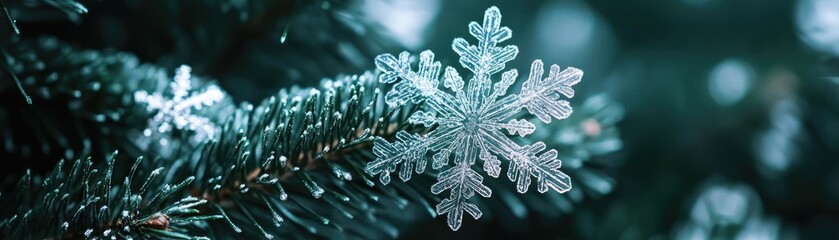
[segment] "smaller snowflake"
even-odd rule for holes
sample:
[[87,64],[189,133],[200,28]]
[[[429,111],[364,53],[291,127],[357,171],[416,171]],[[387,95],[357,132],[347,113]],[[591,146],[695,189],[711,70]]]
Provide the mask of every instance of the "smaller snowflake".
[[[194,114],[192,110],[200,110],[204,107],[208,107],[220,101],[224,98],[224,94],[217,86],[213,85],[208,86],[203,92],[197,93],[191,93],[192,89],[191,80],[191,67],[182,64],[176,71],[174,82],[170,83],[170,87],[172,91],[171,99],[159,92],[150,94],[145,91],[138,91],[134,93],[134,98],[136,102],[146,104],[146,110],[151,112],[156,111],[156,114],[150,119],[148,128],[144,130],[143,134],[148,137],[155,132],[164,134],[170,133],[174,130],[188,131],[194,133],[193,138],[198,141],[209,138],[213,138],[218,128],[211,120],[205,117]],[[166,141],[159,142],[165,146]]]

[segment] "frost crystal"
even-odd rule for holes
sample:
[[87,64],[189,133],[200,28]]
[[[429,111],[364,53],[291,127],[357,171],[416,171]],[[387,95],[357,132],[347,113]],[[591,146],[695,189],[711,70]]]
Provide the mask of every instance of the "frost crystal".
[[[171,100],[158,92],[151,94],[145,91],[135,91],[134,98],[137,103],[145,103],[147,111],[158,111],[149,121],[149,126],[143,133],[147,136],[151,136],[152,132],[169,133],[175,129],[193,132],[195,133],[194,138],[199,141],[208,138],[213,138],[215,134],[218,130],[216,125],[208,118],[193,114],[193,110],[200,110],[206,106],[211,106],[215,103],[220,101],[224,98],[224,94],[217,86],[213,85],[208,86],[206,90],[200,93],[191,93],[193,87],[191,85],[191,67],[182,64],[176,71],[176,75],[173,82],[170,85],[172,92]],[[161,140],[161,144],[165,144]]]
[[464,211],[478,219],[482,213],[475,204],[467,202],[475,193],[488,198],[493,191],[483,184],[483,178],[473,167],[477,160],[484,162],[482,168],[490,177],[498,177],[501,172],[501,157],[509,162],[507,177],[516,182],[518,192],[525,193],[531,184],[531,177],[535,178],[538,191],[543,193],[551,189],[562,193],[571,189],[570,178],[559,170],[561,163],[554,149],[545,151],[546,146],[543,142],[522,146],[511,139],[507,135],[527,136],[535,131],[535,125],[526,120],[514,118],[524,109],[545,123],[568,117],[572,111],[569,103],[560,97],[572,98],[575,93],[571,87],[581,80],[583,72],[575,68],[567,68],[561,71],[559,66],[552,64],[547,78],[543,78],[543,63],[539,59],[532,63],[528,79],[523,83],[519,94],[506,95],[508,88],[516,81],[518,74],[515,69],[502,72],[500,81],[493,83],[491,77],[505,69],[505,63],[514,59],[519,51],[516,46],[497,46],[497,44],[510,38],[512,33],[509,28],[500,26],[501,14],[495,6],[485,12],[483,24],[469,23],[469,33],[478,39],[478,45],[470,45],[465,39],[457,38],[453,41],[452,48],[460,57],[460,64],[474,74],[467,84],[453,67],[445,67],[442,85],[452,93],[439,89],[441,63],[434,60],[434,54],[427,50],[420,54],[418,71],[412,71],[408,52],[403,52],[398,57],[388,54],[379,55],[376,59],[377,68],[382,71],[379,81],[383,83],[394,83],[393,89],[386,94],[386,101],[393,105],[409,102],[419,103],[424,101],[430,112],[418,111],[409,118],[410,123],[436,127],[425,135],[403,131],[397,132],[395,142],[389,142],[382,138],[375,139],[373,150],[378,159],[367,164],[365,170],[368,174],[379,175],[381,183],[389,184],[391,172],[395,172],[400,164],[398,175],[404,181],[410,180],[412,172],[423,173],[427,165],[426,154],[433,151],[431,168],[440,169],[448,166],[453,154],[453,165],[439,173],[437,182],[430,190],[436,195],[449,189],[451,195],[436,206],[437,214],[448,214],[448,225],[455,231],[461,226]]

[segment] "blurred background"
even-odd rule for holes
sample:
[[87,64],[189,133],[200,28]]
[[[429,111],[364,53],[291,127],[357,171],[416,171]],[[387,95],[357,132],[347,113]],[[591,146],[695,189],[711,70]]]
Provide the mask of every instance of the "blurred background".
[[[467,225],[459,233],[442,232],[434,236],[457,237],[527,236],[552,238],[643,239],[809,239],[834,238],[839,231],[839,92],[836,58],[839,54],[839,1],[827,0],[774,1],[728,0],[586,1],[580,0],[551,0],[547,1],[450,1],[422,1],[407,8],[407,12],[435,12],[427,26],[420,49],[448,49],[449,39],[466,34],[462,23],[481,18],[481,10],[490,4],[498,5],[504,15],[504,23],[515,31],[511,42],[522,49],[514,68],[525,69],[530,59],[542,58],[545,62],[584,69],[586,75],[579,85],[579,100],[596,93],[605,93],[625,108],[624,118],[618,125],[624,145],[618,166],[608,170],[616,180],[614,190],[605,196],[584,201],[570,216],[554,220],[527,219],[526,227],[510,229],[507,222],[500,220],[484,225]],[[416,39],[400,33],[408,28],[395,26],[394,36],[409,47]],[[417,239],[425,237],[436,222],[415,231]]]
[[[432,49],[444,65],[459,65],[450,45],[454,37],[468,37],[467,23],[481,20],[485,9],[494,5],[501,9],[504,25],[513,29],[513,38],[505,43],[519,45],[520,55],[507,66],[525,71],[533,59],[543,59],[546,63],[577,67],[586,72],[572,103],[581,105],[588,99],[609,99],[609,106],[618,106],[615,141],[620,143],[597,168],[598,177],[576,177],[575,188],[595,189],[598,194],[583,194],[559,214],[541,214],[537,207],[513,220],[500,214],[475,221],[469,218],[458,232],[449,231],[443,217],[425,219],[405,227],[401,237],[408,239],[457,238],[640,239],[822,239],[839,237],[839,0],[665,0],[643,1],[603,0],[488,1],[464,0],[250,1],[246,0],[198,1],[83,1],[89,13],[78,14],[28,1],[6,1],[21,31],[20,39],[53,36],[75,47],[86,49],[112,49],[132,53],[141,61],[172,69],[184,63],[193,66],[193,74],[213,79],[238,102],[258,102],[281,88],[297,85],[315,87],[322,78],[374,69],[372,58],[377,54]],[[585,186],[584,179],[603,184]],[[541,137],[558,137],[561,133],[553,132]]]

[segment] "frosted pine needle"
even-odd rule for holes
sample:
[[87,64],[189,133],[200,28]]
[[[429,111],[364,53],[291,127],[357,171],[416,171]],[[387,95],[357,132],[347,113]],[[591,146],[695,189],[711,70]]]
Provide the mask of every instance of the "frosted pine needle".
[[500,25],[501,15],[497,7],[490,7],[485,13],[483,24],[473,22],[469,24],[469,33],[478,39],[478,45],[471,45],[464,39],[456,37],[451,47],[460,57],[460,64],[474,74],[467,84],[453,67],[446,67],[442,82],[447,91],[438,88],[442,67],[439,61],[434,61],[434,53],[428,50],[420,54],[418,71],[412,70],[409,53],[403,52],[398,57],[388,54],[376,56],[376,65],[382,72],[378,81],[395,85],[386,95],[387,102],[394,105],[410,101],[414,103],[424,102],[430,112],[419,111],[410,117],[409,122],[435,128],[424,135],[403,131],[397,132],[395,142],[376,137],[373,150],[378,159],[367,164],[365,170],[368,174],[378,175],[382,183],[389,184],[391,172],[399,171],[399,178],[406,182],[411,178],[412,172],[423,173],[428,165],[426,154],[433,151],[432,169],[442,169],[450,165],[450,159],[454,159],[453,164],[438,175],[438,182],[430,188],[436,195],[448,190],[451,194],[436,206],[437,214],[448,214],[448,225],[455,231],[461,226],[464,211],[478,219],[482,214],[478,206],[467,201],[476,193],[484,197],[491,197],[492,190],[483,184],[483,176],[472,167],[479,159],[483,164],[482,168],[490,177],[499,177],[501,170],[501,158],[509,162],[507,177],[516,182],[518,192],[525,193],[531,184],[531,177],[535,178],[538,191],[543,193],[551,189],[563,193],[571,189],[571,179],[559,170],[561,163],[557,158],[557,150],[546,150],[546,146],[543,142],[522,146],[510,139],[508,135],[527,136],[535,131],[535,125],[526,120],[514,118],[524,109],[545,123],[550,123],[552,119],[565,119],[573,112],[570,103],[560,97],[572,98],[574,94],[572,87],[581,80],[583,72],[575,68],[560,69],[558,65],[552,65],[545,79],[542,60],[537,60],[532,63],[528,78],[522,85],[520,94],[506,95],[508,88],[518,79],[518,72],[514,69],[503,72],[499,81],[493,83],[492,77],[505,69],[505,63],[514,59],[519,51],[515,45],[496,46],[511,37],[513,31]]

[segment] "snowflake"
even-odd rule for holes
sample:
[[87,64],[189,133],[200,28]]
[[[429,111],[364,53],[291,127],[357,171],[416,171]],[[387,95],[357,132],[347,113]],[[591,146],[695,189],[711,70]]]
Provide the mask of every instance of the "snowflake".
[[[200,110],[206,106],[211,106],[215,103],[220,101],[224,98],[224,94],[217,86],[213,85],[208,86],[205,91],[195,94],[191,94],[192,89],[191,82],[191,67],[183,65],[176,70],[176,74],[174,80],[170,85],[172,92],[172,98],[168,99],[158,92],[151,94],[145,91],[138,91],[134,93],[134,98],[137,103],[146,103],[146,111],[157,111],[155,115],[150,119],[148,128],[144,130],[143,134],[148,137],[155,131],[162,133],[171,133],[174,129],[183,130],[187,130],[195,133],[194,138],[199,141],[208,138],[213,138],[215,134],[218,130],[216,125],[208,118],[196,115],[191,111],[196,110]],[[161,144],[165,145],[167,141],[161,141]]]
[[483,169],[489,176],[498,177],[502,171],[500,157],[510,162],[506,177],[517,183],[517,192],[526,193],[531,183],[531,177],[535,178],[538,191],[543,193],[551,189],[562,193],[571,189],[570,178],[559,170],[561,163],[554,149],[544,151],[546,146],[543,142],[521,146],[506,135],[527,136],[535,131],[535,125],[529,121],[513,118],[524,109],[544,122],[567,118],[572,112],[569,102],[560,99],[560,95],[570,98],[574,95],[573,86],[581,80],[583,72],[575,68],[560,69],[558,65],[552,65],[547,78],[543,78],[543,63],[539,60],[533,61],[528,79],[522,84],[520,94],[505,95],[509,87],[516,81],[518,74],[515,69],[503,72],[500,81],[492,84],[491,76],[505,69],[505,63],[514,59],[519,51],[514,45],[500,47],[496,45],[510,38],[512,33],[509,28],[500,26],[501,14],[495,6],[485,11],[483,26],[473,21],[469,25],[469,32],[478,39],[478,45],[470,45],[465,39],[457,38],[453,41],[452,48],[460,57],[460,64],[474,74],[464,89],[464,81],[454,68],[446,67],[442,84],[454,94],[438,89],[441,63],[434,61],[434,54],[427,50],[420,54],[418,71],[412,71],[408,52],[403,52],[398,57],[388,54],[378,55],[376,65],[382,72],[379,81],[385,83],[395,83],[392,90],[386,94],[386,101],[393,105],[409,102],[418,103],[423,102],[432,112],[418,111],[409,118],[409,122],[434,128],[424,135],[402,131],[396,133],[396,142],[389,142],[382,138],[375,139],[373,150],[378,159],[367,164],[365,170],[369,175],[378,175],[383,184],[389,183],[391,174],[401,165],[398,175],[404,181],[410,180],[412,172],[423,173],[427,166],[426,153],[432,151],[432,169],[445,168],[454,154],[453,165],[438,174],[438,181],[430,189],[436,195],[449,189],[450,195],[436,206],[437,214],[448,214],[448,225],[455,231],[461,226],[464,210],[478,220],[482,213],[475,204],[467,201],[476,193],[484,197],[490,197],[492,191],[482,183],[484,178],[472,167],[478,159],[483,162]]

